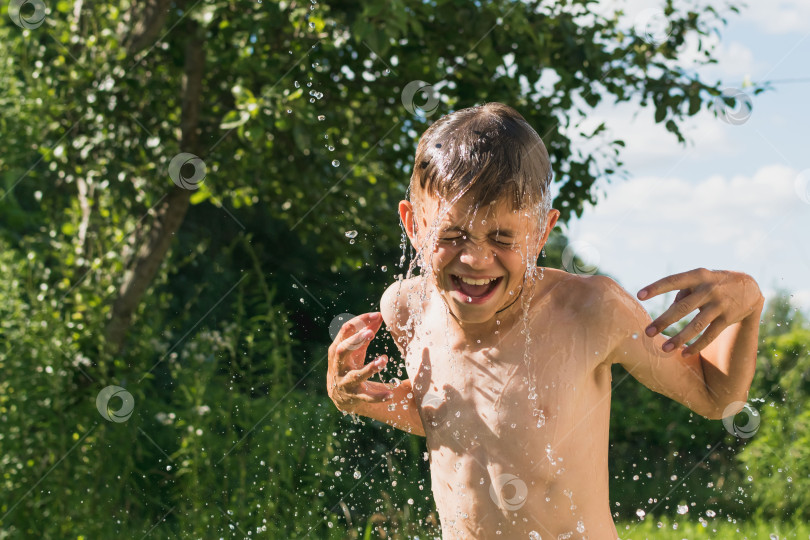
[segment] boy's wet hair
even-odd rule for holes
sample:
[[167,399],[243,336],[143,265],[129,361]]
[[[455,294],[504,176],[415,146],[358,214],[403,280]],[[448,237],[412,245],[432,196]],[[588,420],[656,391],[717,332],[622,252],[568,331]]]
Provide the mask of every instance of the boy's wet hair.
[[547,149],[536,132],[516,110],[502,103],[492,102],[456,111],[439,119],[426,130],[419,141],[410,186],[412,202],[421,202],[423,194],[447,201],[470,195],[479,207],[504,200],[513,209],[551,205],[549,191],[552,175]]

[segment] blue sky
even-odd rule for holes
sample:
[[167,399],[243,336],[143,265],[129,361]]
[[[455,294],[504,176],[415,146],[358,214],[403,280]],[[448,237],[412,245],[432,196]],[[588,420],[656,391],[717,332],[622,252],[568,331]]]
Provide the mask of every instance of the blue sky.
[[[605,120],[613,135],[627,142],[624,158],[629,179],[599,184],[600,202],[594,207],[588,207],[580,219],[572,220],[567,231],[570,240],[585,248],[589,260],[617,279],[631,293],[666,275],[701,267],[746,272],[754,277],[767,297],[780,287],[790,292],[796,305],[810,314],[810,0],[778,0],[771,2],[753,2],[739,15],[732,14],[715,50],[720,64],[700,70],[708,81],[722,80],[725,87],[740,88],[745,77],[755,82],[774,81],[774,90],[753,97],[750,119],[739,125],[726,123],[707,112],[690,119],[684,132],[689,142],[685,148],[661,126],[653,123],[652,110],[639,112],[637,106],[601,106],[585,121],[595,126]],[[605,9],[623,5],[630,19],[659,3],[633,0],[626,2],[605,2]],[[675,295],[644,302],[648,310],[660,313]],[[787,79],[805,79],[794,83]]]

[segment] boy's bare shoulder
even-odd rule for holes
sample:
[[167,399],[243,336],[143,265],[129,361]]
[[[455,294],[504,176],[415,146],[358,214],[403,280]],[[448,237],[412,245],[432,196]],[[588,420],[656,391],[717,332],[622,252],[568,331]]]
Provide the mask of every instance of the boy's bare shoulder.
[[584,314],[597,314],[609,303],[633,298],[616,281],[608,276],[570,273],[560,269],[544,268],[544,280],[549,278],[549,282],[545,286],[552,296],[553,304],[556,308],[568,307]]
[[418,276],[393,282],[384,292],[380,301],[380,311],[384,322],[399,348],[403,350],[406,344],[405,330],[413,307],[408,300],[413,297],[413,293],[418,293],[418,288],[422,282]]
[[635,297],[611,277],[604,275],[578,275],[570,282],[576,284],[572,289],[576,291],[572,296],[577,305],[578,315],[592,327],[600,329],[607,334],[624,334],[632,328],[637,328],[640,324],[646,326],[645,319],[649,322],[649,316],[645,309]]

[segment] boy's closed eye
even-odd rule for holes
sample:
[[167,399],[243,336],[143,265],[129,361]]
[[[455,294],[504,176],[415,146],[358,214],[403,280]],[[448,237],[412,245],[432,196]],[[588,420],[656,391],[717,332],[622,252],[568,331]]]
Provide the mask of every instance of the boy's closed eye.
[[[503,238],[496,237],[491,239],[493,242],[499,245],[507,247],[511,247],[514,243],[511,241],[503,241]],[[456,242],[460,240],[465,240],[468,238],[465,236],[458,236],[454,237],[448,237],[440,238],[441,241],[446,242]]]

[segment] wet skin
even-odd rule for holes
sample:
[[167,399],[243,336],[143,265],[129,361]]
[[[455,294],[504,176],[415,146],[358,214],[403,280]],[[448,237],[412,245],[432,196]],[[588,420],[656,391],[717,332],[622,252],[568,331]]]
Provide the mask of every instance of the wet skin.
[[[499,325],[498,334],[482,335],[472,341],[451,330],[444,304],[433,286],[422,303],[420,277],[403,282],[398,318],[407,317],[407,310],[424,313],[408,341],[403,332],[393,331],[407,342],[406,368],[413,387],[413,399],[422,421],[430,457],[432,488],[442,524],[443,538],[529,538],[532,530],[544,538],[572,533],[571,538],[617,538],[608,504],[608,475],[607,460],[611,381],[608,337],[589,316],[599,280],[545,268],[543,281],[538,279],[527,321],[532,339],[527,366],[524,357],[525,338],[520,332],[523,324]],[[536,410],[529,398],[528,376],[536,382]]]

